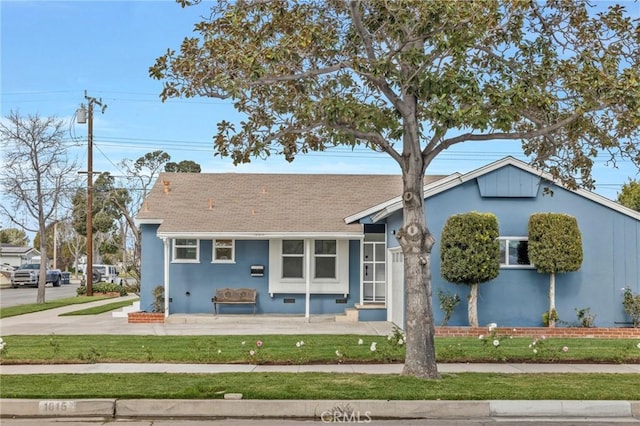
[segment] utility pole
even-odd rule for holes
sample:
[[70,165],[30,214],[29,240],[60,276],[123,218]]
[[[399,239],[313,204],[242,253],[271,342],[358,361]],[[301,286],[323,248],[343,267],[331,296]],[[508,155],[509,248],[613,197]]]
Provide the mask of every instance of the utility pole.
[[83,103],[77,113],[77,119],[79,124],[83,124],[88,123],[88,150],[87,173],[87,240],[86,244],[87,252],[87,260],[85,268],[86,282],[86,296],[93,296],[92,282],[93,280],[93,216],[92,212],[93,198],[93,116],[94,104],[100,107],[103,114],[107,106],[102,104],[102,100],[88,96],[85,89],[85,98],[88,103],[88,107],[86,115]]

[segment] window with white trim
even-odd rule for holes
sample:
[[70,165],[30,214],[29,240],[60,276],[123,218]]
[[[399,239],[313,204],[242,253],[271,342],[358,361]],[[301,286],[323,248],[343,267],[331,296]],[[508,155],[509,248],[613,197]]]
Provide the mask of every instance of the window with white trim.
[[299,279],[304,278],[304,240],[282,240],[282,278],[287,279]]
[[231,239],[217,239],[213,241],[213,257],[212,262],[217,263],[233,263],[235,260],[235,241]]
[[336,279],[337,257],[337,247],[336,240],[314,240],[314,279]]
[[199,240],[195,239],[175,239],[173,242],[173,262],[183,262],[187,263],[192,262],[199,262]]
[[349,291],[349,244],[349,240],[281,239],[269,240],[269,293],[305,294],[308,283],[311,294],[334,294],[347,295]]
[[528,237],[499,237],[500,247],[500,266],[504,268],[532,268],[535,266],[531,264],[528,253]]

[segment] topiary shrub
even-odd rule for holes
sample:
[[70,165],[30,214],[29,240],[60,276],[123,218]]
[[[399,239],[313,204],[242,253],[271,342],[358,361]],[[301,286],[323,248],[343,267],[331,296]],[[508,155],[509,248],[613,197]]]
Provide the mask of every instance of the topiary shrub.
[[[575,271],[579,269],[583,259],[583,255],[581,235],[576,218],[569,215],[557,213],[537,213],[530,216],[528,226],[528,250],[530,259],[540,273],[550,273],[549,294],[549,312],[555,312],[555,274],[559,273]],[[556,319],[552,314],[549,318],[548,327],[555,327]]]
[[499,274],[500,260],[500,244],[497,239],[499,235],[498,221],[494,214],[488,213],[471,212],[463,214],[453,215],[448,218],[442,233],[440,251],[441,264],[440,271],[443,278],[452,283],[470,285],[470,291],[468,302],[468,316],[469,326],[478,327],[477,302],[478,285],[496,278]]

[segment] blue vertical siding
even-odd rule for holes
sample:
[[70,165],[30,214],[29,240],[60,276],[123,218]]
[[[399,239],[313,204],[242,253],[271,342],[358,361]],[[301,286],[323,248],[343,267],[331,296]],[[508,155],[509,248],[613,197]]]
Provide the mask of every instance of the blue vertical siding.
[[149,312],[153,310],[154,299],[152,293],[154,287],[164,284],[163,272],[164,256],[163,242],[155,235],[159,225],[150,225],[145,224],[140,225],[141,239],[141,275],[140,298],[140,306],[141,310]]

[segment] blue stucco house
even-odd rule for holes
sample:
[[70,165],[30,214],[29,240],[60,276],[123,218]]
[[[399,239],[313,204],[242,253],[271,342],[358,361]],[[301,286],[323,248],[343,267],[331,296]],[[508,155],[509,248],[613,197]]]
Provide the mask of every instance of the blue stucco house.
[[[395,234],[402,224],[401,177],[386,175],[214,174],[161,173],[136,218],[141,231],[142,253],[141,309],[152,311],[154,287],[161,286],[165,289],[165,314],[213,314],[212,298],[218,288],[252,288],[258,290],[257,314],[335,315],[340,319],[392,321],[400,326],[404,323],[402,255]],[[527,247],[527,226],[530,214],[541,212],[565,213],[576,217],[582,234],[584,260],[580,270],[556,277],[556,307],[562,321],[576,321],[575,310],[589,307],[598,327],[628,326],[629,320],[622,307],[622,287],[640,293],[640,214],[590,191],[567,189],[547,175],[510,156],[468,173],[445,176],[426,176],[424,189],[427,223],[437,241],[432,254],[434,311],[437,324],[444,314],[438,308],[437,291],[457,292],[464,300],[448,324],[466,325],[466,287],[444,282],[439,273],[439,236],[449,215],[472,211],[491,212],[498,216],[503,259],[499,277],[480,286],[478,308],[480,324],[494,322],[504,326],[541,326],[541,314],[548,309],[548,275],[537,272],[534,266],[513,255]],[[221,314],[251,314],[253,306],[225,305],[218,308]]]

